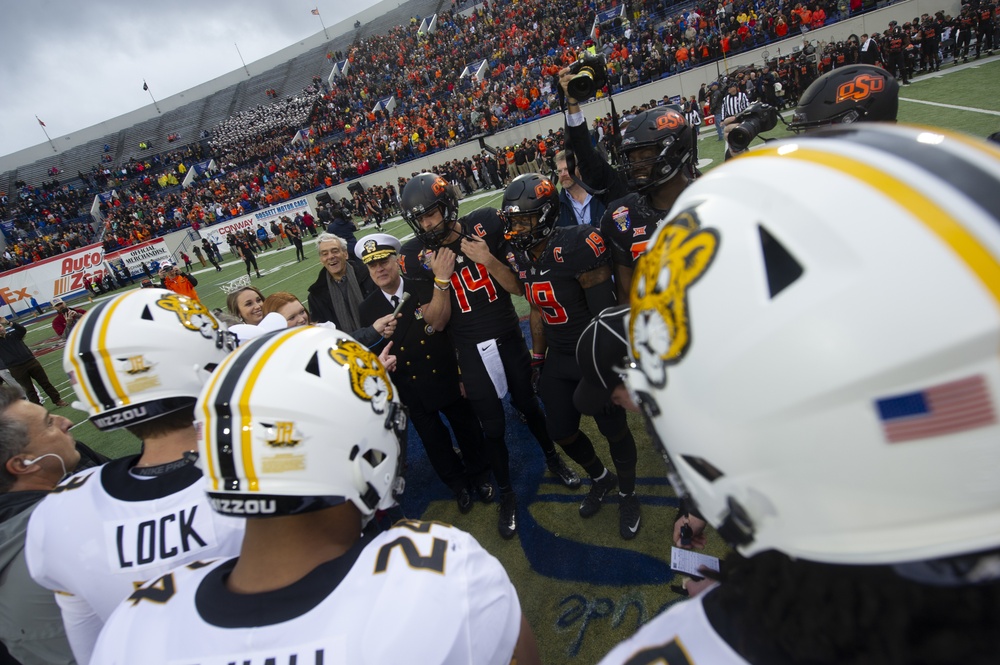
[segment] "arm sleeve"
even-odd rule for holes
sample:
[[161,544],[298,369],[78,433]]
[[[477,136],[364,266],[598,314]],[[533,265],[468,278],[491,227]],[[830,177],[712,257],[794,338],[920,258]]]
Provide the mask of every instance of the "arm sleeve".
[[103,622],[86,601],[77,596],[58,593],[54,596],[60,608],[67,637],[77,663],[89,663],[99,635],[103,626]]
[[366,326],[350,333],[358,342],[365,346],[370,348],[383,340],[382,336],[377,333],[373,326]]
[[197,287],[198,285],[198,280],[192,275],[188,275],[187,277],[193,287]]
[[584,290],[585,298],[591,315],[595,317],[602,311],[617,304],[613,282],[610,278]]
[[502,565],[469,535],[468,553],[464,560],[468,587],[470,644],[474,645],[478,656],[472,662],[508,662],[512,656],[520,633],[521,610],[516,591]]
[[606,203],[621,197],[627,193],[627,187],[623,180],[615,170],[592,146],[586,124],[576,126],[567,125],[566,129],[567,145],[574,153],[580,172],[581,180],[593,189],[600,189],[607,188],[607,192],[599,196]]

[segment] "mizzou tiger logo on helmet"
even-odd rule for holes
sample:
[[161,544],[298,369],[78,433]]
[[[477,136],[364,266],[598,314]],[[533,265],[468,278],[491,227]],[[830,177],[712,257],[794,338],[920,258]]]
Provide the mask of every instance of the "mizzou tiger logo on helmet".
[[350,383],[352,390],[357,397],[371,404],[373,411],[380,414],[384,412],[393,396],[393,389],[383,365],[374,354],[354,340],[341,340],[337,347],[329,349],[329,356],[339,364],[348,368],[350,375]]
[[690,345],[691,329],[687,299],[688,290],[707,270],[716,254],[720,239],[715,229],[702,229],[693,209],[681,213],[658,231],[647,252],[641,256],[636,266],[631,295],[630,339],[633,356],[650,382],[657,387],[664,387],[666,380],[666,366],[682,359]]
[[200,332],[205,338],[212,338],[219,329],[219,324],[207,307],[198,301],[182,295],[172,293],[163,296],[157,300],[156,304],[161,308],[175,313],[184,327],[190,330]]

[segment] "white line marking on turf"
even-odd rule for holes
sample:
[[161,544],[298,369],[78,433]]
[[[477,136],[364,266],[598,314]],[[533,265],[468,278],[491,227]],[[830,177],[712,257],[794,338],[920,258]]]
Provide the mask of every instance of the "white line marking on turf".
[[899,97],[900,101],[922,104],[956,110],[960,110],[997,116],[1000,116],[1000,111],[995,111],[986,109],[949,104],[909,98]]

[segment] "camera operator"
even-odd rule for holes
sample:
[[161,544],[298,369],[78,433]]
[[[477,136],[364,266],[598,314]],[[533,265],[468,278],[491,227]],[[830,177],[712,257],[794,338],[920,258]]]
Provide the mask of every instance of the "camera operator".
[[[897,113],[899,84],[886,70],[870,65],[852,65],[835,69],[820,77],[804,92],[788,126],[789,130],[799,132],[833,124],[847,124],[864,121],[882,121],[895,122]],[[737,116],[727,130],[727,159],[746,150],[752,140],[761,133],[772,130],[777,124],[778,116],[773,106],[758,103],[750,106]],[[844,91],[851,93],[845,97]]]
[[737,122],[736,117],[750,106],[750,100],[745,92],[740,91],[738,84],[734,78],[729,84],[727,96],[723,100],[722,113],[723,117],[724,135],[728,136],[729,131],[731,131],[730,126]]
[[671,208],[675,199],[688,184],[693,150],[693,136],[682,114],[665,106],[643,111],[633,117],[621,134],[621,151],[624,173],[617,171],[596,153],[590,143],[586,123],[577,98],[579,73],[570,66],[559,73],[559,82],[566,99],[566,124],[567,148],[573,152],[581,174],[582,183],[608,204],[600,224],[601,234],[610,246],[619,303],[628,302],[634,265],[661,220]]
[[59,297],[55,297],[50,301],[56,311],[56,315],[53,320],[51,325],[56,334],[62,338],[65,339],[73,327],[86,311],[78,308],[71,308]]

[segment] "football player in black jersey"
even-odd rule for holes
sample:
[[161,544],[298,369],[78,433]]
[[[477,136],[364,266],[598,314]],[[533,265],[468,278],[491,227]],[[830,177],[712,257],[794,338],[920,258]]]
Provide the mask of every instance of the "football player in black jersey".
[[610,203],[601,221],[601,232],[608,243],[612,257],[619,298],[623,302],[628,302],[635,260],[645,249],[650,238],[681,192],[689,184],[688,169],[693,153],[692,133],[682,115],[667,107],[659,107],[638,114],[625,129],[622,136],[622,148],[627,180],[631,192],[624,197]]
[[591,477],[591,489],[579,508],[581,517],[591,517],[599,510],[604,497],[618,485],[620,489],[619,518],[620,535],[625,539],[634,538],[638,531],[640,519],[639,501],[635,494],[636,448],[623,408],[611,406],[593,415],[600,431],[608,440],[618,476],[606,469],[588,436],[579,429],[581,414],[574,405],[573,396],[582,376],[576,358],[576,346],[583,329],[605,308],[615,304],[610,257],[601,233],[591,226],[555,227],[559,214],[559,196],[554,184],[539,173],[520,175],[505,190],[500,216],[504,220],[505,235],[514,250],[506,258],[518,276],[520,290],[531,303],[532,358],[541,368],[539,394],[546,408],[548,432],[570,457],[584,468]]
[[[563,462],[547,432],[544,418],[531,384],[530,358],[509,293],[518,288],[515,273],[496,257],[505,245],[501,221],[494,209],[480,209],[460,218],[457,199],[444,178],[425,172],[408,181],[401,195],[402,215],[417,236],[403,246],[401,263],[405,277],[414,281],[425,322],[439,331],[447,328],[454,343],[466,393],[482,424],[487,451],[501,495],[498,530],[505,539],[517,533],[516,502],[510,479],[508,451],[505,442],[505,417],[501,397],[509,388],[514,406],[524,415],[527,425],[545,454],[548,467],[569,487],[578,487],[581,479]],[[483,501],[493,500],[493,487],[488,483],[478,488]]]
[[632,119],[622,133],[621,149],[625,168],[624,184],[620,174],[595,151],[585,130],[586,121],[576,99],[570,96],[567,89],[568,68],[559,73],[567,104],[567,144],[576,157],[583,182],[594,188],[605,187],[605,196],[612,198],[600,223],[601,233],[610,248],[619,302],[628,302],[632,274],[637,257],[642,253],[659,222],[671,208],[674,201],[688,184],[693,152],[693,135],[682,114],[668,107],[657,107],[640,113]]

